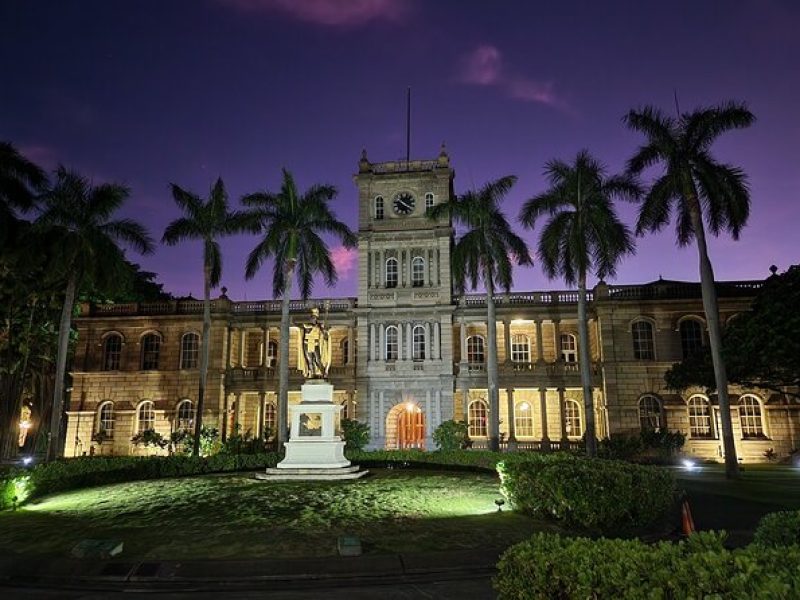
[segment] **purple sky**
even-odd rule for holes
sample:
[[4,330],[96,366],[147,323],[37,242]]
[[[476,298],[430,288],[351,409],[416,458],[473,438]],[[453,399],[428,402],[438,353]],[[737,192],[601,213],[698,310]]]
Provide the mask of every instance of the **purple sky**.
[[[709,246],[718,279],[762,278],[772,262],[782,269],[798,261],[800,158],[800,3],[793,0],[631,2],[484,2],[461,0],[156,0],[118,1],[8,0],[0,4],[0,138],[14,142],[28,157],[49,168],[61,162],[101,181],[122,181],[134,189],[126,214],[142,220],[159,240],[167,223],[179,214],[168,192],[169,181],[205,195],[216,176],[223,176],[234,204],[242,194],[278,185],[281,166],[292,170],[301,187],[324,182],[338,186],[337,214],[355,228],[357,195],[352,179],[362,147],[373,161],[393,160],[405,155],[405,88],[413,89],[412,157],[433,158],[445,140],[455,171],[457,193],[508,173],[520,177],[505,206],[514,221],[523,201],[544,189],[543,164],[552,157],[570,159],[584,146],[616,172],[642,139],[620,124],[625,111],[648,103],[673,112],[675,89],[683,110],[732,98],[747,101],[759,120],[753,128],[725,135],[714,149],[718,158],[740,166],[750,175],[753,215],[739,242],[713,238]],[[697,280],[696,248],[676,249],[673,228],[638,241],[637,255],[622,263],[616,282],[634,283],[663,278]],[[199,243],[159,249],[153,257],[130,257],[156,272],[172,293],[201,295],[202,281]],[[269,270],[246,283],[242,264],[256,237],[225,239],[223,282],[235,300],[271,297]],[[318,283],[314,295],[356,295],[355,256],[334,247],[341,279],[333,291]],[[562,288],[562,281],[547,282],[538,266],[516,272],[516,290]],[[632,224],[635,208],[623,205],[621,214]],[[531,245],[539,232],[522,232]]]

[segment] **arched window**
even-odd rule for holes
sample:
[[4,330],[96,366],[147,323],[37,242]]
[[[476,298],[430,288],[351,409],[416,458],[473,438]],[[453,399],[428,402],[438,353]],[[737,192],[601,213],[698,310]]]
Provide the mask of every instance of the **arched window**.
[[277,412],[275,404],[268,401],[264,403],[263,420],[264,439],[269,440],[273,439],[277,431]]
[[110,401],[106,401],[100,404],[97,416],[96,432],[107,438],[112,438],[114,431],[114,416],[113,403]]
[[424,326],[420,325],[413,326],[412,335],[412,354],[413,360],[424,360],[426,357],[426,339]]
[[530,363],[530,341],[527,335],[517,334],[511,337],[511,359],[513,362],[526,363]]
[[399,350],[399,342],[398,338],[399,334],[397,326],[391,325],[386,327],[385,334],[385,360],[398,360]]
[[577,362],[577,345],[575,336],[569,333],[565,333],[560,335],[561,360],[567,363],[573,363]]
[[478,335],[474,335],[467,338],[467,359],[469,364],[483,364],[485,361],[484,340],[482,336]]
[[191,332],[183,335],[181,339],[181,350],[180,369],[195,369],[198,365],[199,343],[199,334]]
[[517,437],[533,437],[534,433],[533,426],[533,411],[529,402],[518,402],[515,407],[514,424],[515,422],[515,433]]
[[398,262],[396,258],[392,257],[388,259],[387,258],[386,263],[385,280],[386,288],[396,288],[398,284]]
[[374,201],[374,214],[376,220],[384,220],[384,198],[381,196],[377,196]]
[[487,437],[487,403],[483,400],[474,400],[469,404],[468,411],[468,435],[471,437]]
[[639,410],[640,426],[642,431],[660,431],[662,428],[662,416],[660,400],[657,397],[648,394],[642,396],[639,400]]
[[423,258],[419,256],[417,256],[412,259],[412,287],[424,287],[425,263]]
[[691,437],[704,438],[710,438],[714,437],[712,425],[711,410],[710,401],[706,397],[699,395],[694,395],[688,399],[688,407],[690,431]]
[[679,329],[681,342],[682,354],[683,358],[687,358],[694,354],[703,347],[703,336],[701,323],[694,319],[687,319],[680,322]]
[[631,327],[634,354],[634,358],[638,360],[654,360],[655,356],[654,347],[653,326],[649,321],[640,320],[633,323]]
[[343,407],[340,413],[340,418],[343,420],[350,420],[350,404],[346,399],[340,403]]
[[568,438],[580,438],[583,434],[580,406],[576,400],[570,399],[565,399],[565,427]]
[[161,338],[158,334],[152,333],[146,335],[142,338],[141,369],[144,370],[158,370]]
[[763,422],[761,403],[757,396],[750,394],[745,394],[740,397],[739,402],[739,412],[742,435],[744,439],[761,438],[765,437]]
[[349,339],[345,338],[341,342],[340,346],[342,355],[342,364],[346,365],[349,364]]
[[268,345],[268,349],[267,356],[268,366],[273,367],[277,364],[278,358],[278,343],[275,341],[269,341]]
[[151,401],[144,401],[139,406],[137,412],[137,432],[140,433],[154,428],[155,424],[155,416],[154,403]]
[[434,193],[429,192],[425,194],[425,205],[426,211],[431,209],[434,205],[435,199]]
[[113,333],[106,337],[103,343],[103,360],[102,369],[105,371],[114,371],[120,369],[121,356],[123,339],[121,335]]
[[182,400],[178,405],[176,411],[176,418],[175,427],[176,431],[192,431],[194,426],[194,419],[195,413],[194,406],[191,400]]

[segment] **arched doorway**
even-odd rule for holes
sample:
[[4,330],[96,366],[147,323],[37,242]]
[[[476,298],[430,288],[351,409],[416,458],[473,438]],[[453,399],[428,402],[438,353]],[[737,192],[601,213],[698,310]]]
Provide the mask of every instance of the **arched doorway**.
[[386,449],[396,449],[425,448],[425,425],[424,414],[419,405],[413,402],[404,402],[393,407],[387,416],[386,439]]

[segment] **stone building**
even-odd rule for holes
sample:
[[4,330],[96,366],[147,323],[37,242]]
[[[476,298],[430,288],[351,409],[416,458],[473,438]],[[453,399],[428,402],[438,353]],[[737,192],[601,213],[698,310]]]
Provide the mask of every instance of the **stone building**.
[[[309,319],[311,308],[318,308],[331,329],[333,354],[330,378],[345,415],[370,424],[372,448],[433,448],[431,434],[443,420],[467,420],[476,446],[486,442],[488,412],[486,373],[486,308],[483,294],[453,295],[450,270],[451,223],[444,219],[434,222],[426,217],[427,209],[452,197],[454,173],[444,148],[436,159],[372,163],[363,154],[355,177],[359,204],[358,297],[291,301],[290,402],[298,402],[302,375],[298,368],[299,324]],[[145,304],[84,305],[76,322],[79,335],[72,373],[73,387],[68,414],[66,455],[142,453],[130,440],[137,433],[151,428],[164,435],[191,426],[197,394],[202,305],[198,300]],[[638,431],[644,428],[678,430],[687,434],[685,452],[709,459],[722,459],[719,412],[715,398],[693,389],[681,394],[665,389],[663,374],[675,362],[707,341],[699,284],[660,280],[641,285],[599,285],[589,293],[590,341],[598,436]],[[577,291],[537,291],[496,295],[497,308],[501,436],[521,449],[568,447],[579,442],[584,430],[583,399],[577,359]],[[276,430],[277,368],[280,316],[280,301],[234,302],[222,294],[212,304],[211,351],[204,422],[219,429],[223,438],[236,431],[267,437]],[[764,390],[731,388],[732,417],[738,454],[745,461],[762,461],[769,449],[784,456],[797,447],[800,405],[788,396]],[[762,281],[719,283],[721,317],[724,323],[747,309]]]

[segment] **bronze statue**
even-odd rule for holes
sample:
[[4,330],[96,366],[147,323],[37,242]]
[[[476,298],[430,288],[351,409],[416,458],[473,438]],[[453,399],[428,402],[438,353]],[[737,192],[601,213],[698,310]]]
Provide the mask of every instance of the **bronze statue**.
[[302,340],[301,345],[304,362],[304,374],[307,379],[326,379],[331,361],[330,334],[324,322],[319,319],[319,309],[313,308],[311,322],[302,324]]

